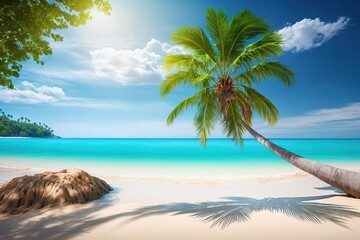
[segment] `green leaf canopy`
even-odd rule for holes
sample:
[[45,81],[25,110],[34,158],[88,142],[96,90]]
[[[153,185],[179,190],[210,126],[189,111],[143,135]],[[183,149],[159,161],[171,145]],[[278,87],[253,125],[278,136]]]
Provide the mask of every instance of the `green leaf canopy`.
[[295,75],[289,68],[279,62],[272,59],[282,53],[282,38],[277,32],[273,31],[266,21],[247,10],[242,11],[231,18],[222,9],[218,10],[209,8],[206,15],[206,30],[188,26],[180,28],[174,32],[171,39],[174,43],[184,48],[187,53],[181,54],[170,54],[165,57],[163,67],[169,73],[160,86],[161,95],[165,97],[176,87],[180,84],[191,86],[197,90],[195,94],[181,102],[170,114],[167,120],[167,124],[172,124],[177,117],[185,110],[190,107],[195,108],[194,124],[202,144],[206,145],[206,140],[217,121],[221,122],[225,134],[235,141],[241,144],[245,130],[242,124],[241,120],[251,125],[253,113],[257,113],[269,124],[274,124],[278,121],[279,111],[271,101],[256,90],[255,86],[268,78],[277,79],[286,86],[292,86],[295,82]]
[[22,67],[22,63],[32,58],[37,64],[45,64],[40,58],[44,55],[52,55],[52,50],[50,46],[50,41],[62,41],[63,37],[59,34],[57,30],[65,29],[71,26],[76,26],[83,25],[92,17],[90,12],[95,6],[101,12],[109,15],[111,8],[108,0],[34,0],[0,0],[0,86],[6,86],[13,89],[13,78],[18,78]]

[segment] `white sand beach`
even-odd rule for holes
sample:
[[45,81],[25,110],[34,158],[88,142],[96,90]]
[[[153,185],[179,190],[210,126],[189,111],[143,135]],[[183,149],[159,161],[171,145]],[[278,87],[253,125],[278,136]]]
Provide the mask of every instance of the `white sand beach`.
[[360,46],[360,1],[212,1],[48,0],[7,0],[0,3],[0,240],[242,240],[360,240],[360,83],[358,73]]
[[[249,239],[358,239],[360,232],[360,200],[344,196],[341,192],[310,176],[300,174],[300,176],[280,178],[269,177],[266,181],[240,182],[215,182],[168,181],[164,179],[155,180],[127,179],[112,177],[101,177],[115,189],[111,193],[98,200],[85,204],[80,204],[51,209],[34,210],[20,215],[10,216],[0,215],[0,239],[158,239],[237,239],[241,238]],[[1,182],[9,180],[14,177],[34,173],[32,170],[0,167]],[[89,173],[96,176],[96,173]]]

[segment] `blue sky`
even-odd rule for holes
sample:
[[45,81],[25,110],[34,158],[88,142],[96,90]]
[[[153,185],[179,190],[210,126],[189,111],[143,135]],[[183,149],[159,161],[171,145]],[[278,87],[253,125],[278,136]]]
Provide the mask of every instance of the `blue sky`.
[[[357,74],[360,63],[360,26],[359,3],[354,1],[306,1],[221,1],[129,0],[111,1],[113,9],[110,17],[95,12],[93,20],[83,27],[73,28],[61,32],[65,38],[64,42],[52,44],[54,52],[53,56],[43,57],[46,63],[43,67],[30,61],[25,63],[20,78],[15,80],[16,90],[0,89],[0,106],[4,111],[17,117],[28,117],[33,121],[46,123],[54,129],[56,134],[65,137],[196,137],[192,124],[193,110],[189,110],[169,127],[165,125],[166,116],[180,100],[194,93],[192,89],[181,87],[167,98],[161,99],[158,90],[163,74],[161,68],[162,58],[164,54],[182,50],[169,41],[169,37],[178,27],[186,25],[204,27],[207,7],[224,8],[230,16],[244,9],[248,9],[258,15],[267,19],[274,29],[282,34],[285,40],[284,54],[277,59],[292,69],[296,73],[297,84],[289,89],[274,81],[268,81],[259,86],[258,90],[274,102],[281,113],[280,120],[276,126],[268,126],[256,117],[254,121],[254,128],[268,137],[317,138],[337,137],[342,138],[360,137],[360,85]],[[216,127],[211,137],[223,137],[221,128]]]

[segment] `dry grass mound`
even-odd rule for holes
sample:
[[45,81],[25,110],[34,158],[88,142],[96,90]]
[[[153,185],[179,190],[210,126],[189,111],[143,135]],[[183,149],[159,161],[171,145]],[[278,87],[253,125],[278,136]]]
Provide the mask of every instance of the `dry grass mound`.
[[69,204],[84,203],[97,199],[113,189],[104,181],[90,175],[86,172],[79,169],[66,169],[58,172],[47,172],[36,174],[32,176],[24,176],[12,179],[12,180],[4,184],[0,185],[0,213],[15,214],[26,212],[32,209],[38,209],[46,207],[55,207]]

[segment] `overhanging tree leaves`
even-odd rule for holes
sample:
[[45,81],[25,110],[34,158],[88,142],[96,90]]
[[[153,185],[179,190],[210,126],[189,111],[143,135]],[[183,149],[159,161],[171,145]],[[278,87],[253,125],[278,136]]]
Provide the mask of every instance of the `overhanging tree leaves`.
[[12,79],[20,77],[20,71],[22,67],[22,62],[26,61],[32,58],[37,64],[45,64],[40,58],[44,55],[51,55],[52,51],[50,41],[60,41],[64,40],[57,30],[65,29],[71,26],[75,26],[84,25],[91,17],[91,9],[96,7],[101,13],[110,14],[111,7],[108,0],[7,0],[0,0],[0,86],[14,87]]

